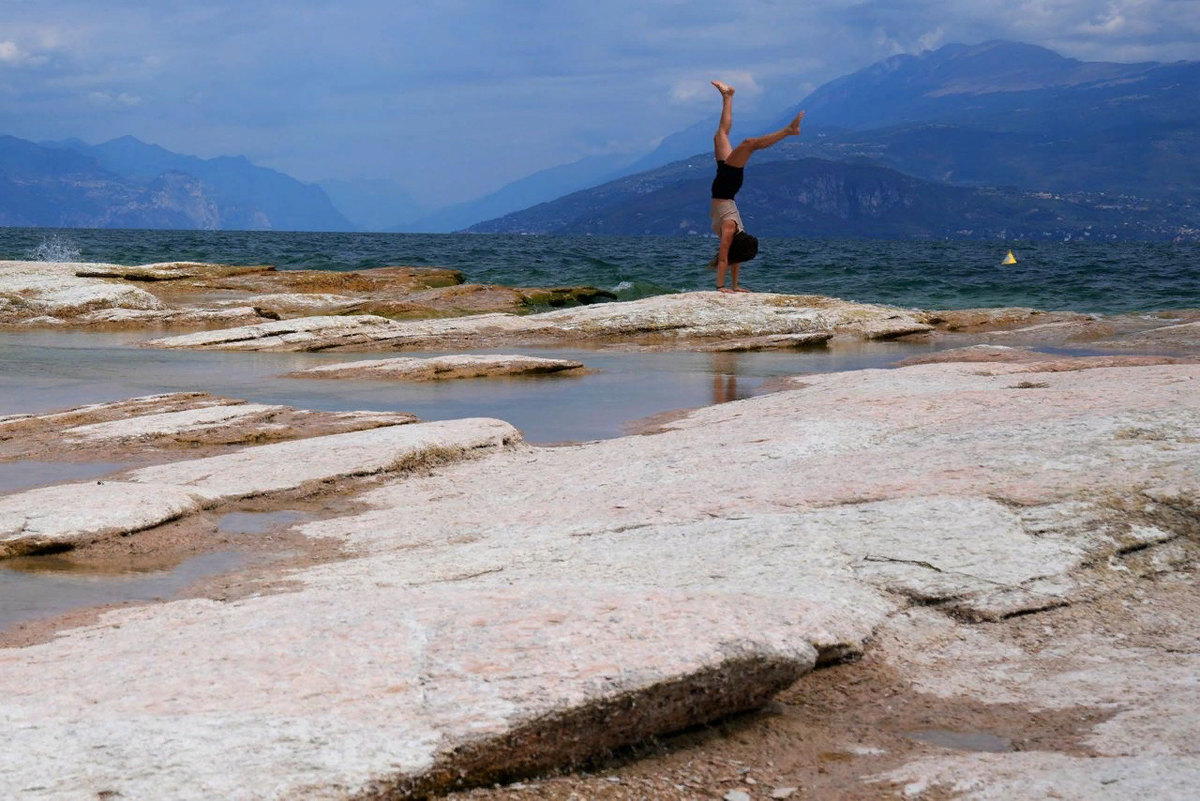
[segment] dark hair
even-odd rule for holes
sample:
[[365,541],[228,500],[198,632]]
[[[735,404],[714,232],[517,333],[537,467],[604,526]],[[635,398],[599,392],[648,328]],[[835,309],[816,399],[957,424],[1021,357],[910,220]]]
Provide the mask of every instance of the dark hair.
[[729,247],[727,259],[729,263],[743,263],[754,259],[758,251],[758,239],[744,231],[738,231],[734,236]]

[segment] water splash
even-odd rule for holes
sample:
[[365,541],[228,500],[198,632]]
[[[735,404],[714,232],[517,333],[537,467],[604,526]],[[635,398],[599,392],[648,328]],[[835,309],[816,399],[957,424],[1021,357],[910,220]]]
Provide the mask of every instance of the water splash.
[[56,234],[44,240],[36,247],[28,251],[29,260],[43,262],[80,262],[81,250],[72,241],[62,238]]

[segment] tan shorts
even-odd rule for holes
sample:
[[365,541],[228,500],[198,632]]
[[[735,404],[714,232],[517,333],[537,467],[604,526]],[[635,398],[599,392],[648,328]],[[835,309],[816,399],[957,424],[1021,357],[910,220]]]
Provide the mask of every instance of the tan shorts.
[[710,214],[712,222],[712,231],[720,237],[723,224],[726,220],[731,219],[735,221],[738,231],[744,231],[744,226],[735,202],[731,199],[713,199]]

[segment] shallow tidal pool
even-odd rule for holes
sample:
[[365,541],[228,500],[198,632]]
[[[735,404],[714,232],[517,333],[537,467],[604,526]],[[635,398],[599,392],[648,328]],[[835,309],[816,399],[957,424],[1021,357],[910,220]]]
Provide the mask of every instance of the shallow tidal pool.
[[[203,391],[218,396],[313,410],[410,412],[427,421],[469,417],[495,417],[515,425],[534,444],[578,442],[621,436],[639,420],[666,412],[743,399],[770,390],[772,380],[797,374],[881,367],[928,348],[892,343],[860,343],[844,347],[749,353],[705,354],[521,348],[470,353],[518,353],[582,361],[589,371],[583,375],[547,375],[525,378],[486,378],[413,383],[395,381],[285,378],[286,373],[322,364],[438,353],[336,353],[235,353],[137,348],[138,336],[33,332],[0,336],[0,416],[44,412],[159,393]],[[232,554],[208,554],[174,565],[111,565],[101,571],[75,569],[71,561],[52,556],[0,562],[0,630],[28,620],[64,613],[76,608],[132,601],[168,600],[197,579],[237,568],[241,561]],[[103,478],[134,466],[120,462],[60,462],[25,459],[0,463],[0,495],[57,483]],[[254,531],[297,521],[235,514],[222,521],[223,530]]]

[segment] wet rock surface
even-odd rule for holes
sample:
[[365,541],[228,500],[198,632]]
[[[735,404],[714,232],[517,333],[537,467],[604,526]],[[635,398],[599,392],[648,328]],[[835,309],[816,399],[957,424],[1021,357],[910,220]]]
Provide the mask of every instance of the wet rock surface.
[[348,378],[353,379],[425,381],[504,376],[529,376],[562,373],[580,373],[585,365],[579,361],[525,356],[517,354],[473,355],[462,354],[438,357],[380,359],[321,366],[287,374],[299,378]]
[[521,288],[465,283],[462,272],[444,268],[384,267],[348,272],[274,269],[268,265],[241,266],[176,262],[135,266],[41,262],[0,262],[0,328],[79,328],[105,330],[198,331],[207,333],[155,339],[152,346],[238,350],[333,350],[460,349],[522,345],[576,345],[738,351],[811,346],[837,339],[929,341],[953,345],[986,341],[1004,345],[1150,351],[1171,355],[1200,354],[1200,311],[1108,316],[1018,308],[947,310],[905,309],[811,295],[685,293],[614,304],[615,295],[592,287]]
[[895,366],[960,362],[987,363],[991,362],[1020,363],[1028,365],[1027,372],[1053,372],[1111,367],[1131,367],[1170,364],[1193,364],[1200,360],[1200,354],[1188,356],[1110,354],[1090,356],[1055,356],[1029,348],[998,345],[977,345],[968,347],[948,349],[906,358],[896,362]]
[[[318,484],[349,477],[366,476],[435,464],[519,441],[519,432],[500,420],[463,419],[332,434],[243,449],[238,452],[141,468],[119,475],[113,480],[58,485],[0,497],[0,558],[71,549],[81,543],[118,536],[127,536],[228,501],[277,493],[314,491]],[[152,433],[161,423],[161,415],[150,415],[139,421],[121,421],[126,432],[144,424]]]
[[697,292],[651,297],[636,301],[598,304],[529,315],[484,314],[451,319],[400,322],[367,315],[339,317],[311,317],[159,339],[144,343],[149,347],[287,351],[310,350],[361,350],[495,347],[507,344],[544,345],[621,343],[667,348],[689,348],[722,341],[764,338],[757,344],[743,345],[742,350],[818,343],[839,335],[855,339],[889,339],[934,330],[905,310],[810,296]]
[[[731,739],[698,734],[608,778],[568,777],[467,794],[499,797],[702,798],[827,789],[851,798],[1046,795],[1101,798],[1119,784],[1172,798],[1194,778],[1196,554],[1200,538],[1200,365],[1142,364],[1056,359],[1052,371],[1024,361],[957,362],[806,376],[790,390],[707,408],[659,427],[662,433],[553,448],[509,445],[460,462],[427,439],[418,460],[393,459],[394,478],[359,486],[354,510],[296,527],[299,533],[337,543],[350,557],[290,571],[288,591],[219,601],[202,598],[118,611],[38,645],[0,650],[0,706],[5,716],[0,781],[33,797],[91,793],[150,798],[170,788],[218,797],[406,797],[537,774],[611,754],[612,749],[760,706],[780,691],[777,712],[733,727]],[[242,493],[280,493],[383,464],[370,438],[416,436],[419,424],[291,442],[133,471],[124,480],[147,491],[172,486],[210,503]],[[946,753],[975,734],[1036,750]],[[470,423],[461,435],[505,442],[502,423]],[[3,499],[27,509],[39,498],[23,492]]]
[[616,296],[593,287],[516,288],[465,283],[461,271],[443,268],[385,267],[349,272],[309,270],[276,271],[269,265],[246,266],[177,262],[133,266],[44,262],[0,262],[0,326],[28,328],[68,326],[107,329],[180,328],[204,329],[243,325],[264,320],[335,314],[371,314],[388,318],[433,318],[493,312],[517,313],[612,300]]
[[944,312],[924,312],[917,316],[935,327],[933,332],[908,338],[912,340],[928,339],[937,343],[971,345],[986,343],[1011,347],[1058,348],[1089,351],[1110,351],[1181,356],[1200,356],[1200,329],[1195,325],[1200,318],[1200,310],[1105,316],[1017,309],[985,309]]
[[185,392],[141,397],[40,414],[23,414],[0,417],[0,462],[33,458],[54,461],[118,460],[159,461],[223,453],[236,446],[261,444],[417,422],[417,417],[408,413],[311,411],[278,405],[252,404],[199,392]]
[[[411,425],[411,416],[322,413],[181,393],[52,413],[0,417],[0,459],[134,459],[141,463],[112,475],[0,495],[0,566],[66,557],[92,563],[130,554],[197,553],[250,544],[214,522],[230,514],[308,510],[264,537],[303,556],[272,555],[268,567],[195,586],[183,600],[69,616],[23,635],[0,634],[0,790],[29,797],[394,797],[588,798],[943,797],[1190,798],[1200,769],[1196,726],[1200,535],[1200,333],[1196,311],[1105,317],[1014,308],[928,312],[806,296],[689,294],[525,314],[600,298],[569,288],[537,291],[465,284],[456,272],[394,268],[338,274],[176,263],[140,266],[0,264],[0,326],[227,329],[155,340],[152,346],[255,350],[391,350],[553,344],[733,351],[900,339],[937,349],[896,369],[805,376],[773,394],[663,418],[650,435],[546,449],[521,445],[512,427],[494,419]],[[604,772],[539,779],[581,764]]]

